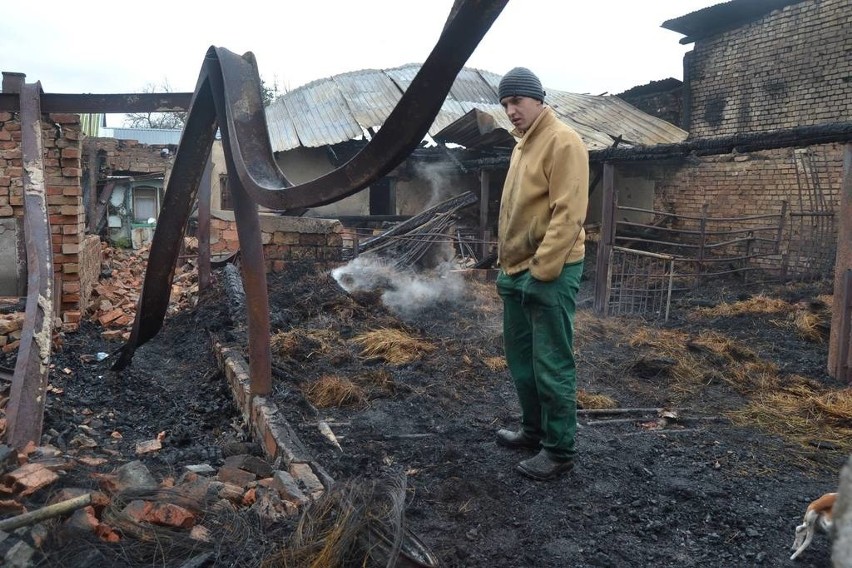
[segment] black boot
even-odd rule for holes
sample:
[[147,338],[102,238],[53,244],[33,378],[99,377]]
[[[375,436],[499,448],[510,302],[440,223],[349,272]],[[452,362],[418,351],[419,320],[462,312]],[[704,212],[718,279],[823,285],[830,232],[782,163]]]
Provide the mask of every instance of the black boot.
[[564,473],[570,472],[574,468],[574,463],[573,459],[561,460],[555,459],[547,450],[542,449],[537,455],[529,459],[521,461],[516,468],[518,472],[533,479],[543,481],[553,479]]
[[532,437],[521,430],[517,432],[505,429],[500,429],[497,433],[496,441],[498,445],[513,449],[532,449],[536,450],[540,448],[541,441],[537,438]]

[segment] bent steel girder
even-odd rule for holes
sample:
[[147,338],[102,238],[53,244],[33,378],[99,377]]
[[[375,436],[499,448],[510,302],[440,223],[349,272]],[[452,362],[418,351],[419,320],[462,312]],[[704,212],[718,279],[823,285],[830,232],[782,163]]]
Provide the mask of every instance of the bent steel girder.
[[[346,164],[312,181],[294,186],[287,180],[274,159],[262,103],[261,84],[254,57],[251,53],[239,56],[223,48],[211,47],[206,54],[177,153],[149,254],[148,263],[131,335],[112,368],[119,371],[129,365],[136,348],[159,333],[167,309],[171,283],[183,234],[217,127],[221,130],[228,171],[240,182],[237,193],[250,198],[255,207],[241,206],[235,214],[243,258],[248,250],[252,266],[243,265],[243,278],[252,277],[254,286],[246,286],[251,305],[267,305],[259,228],[249,226],[258,225],[256,204],[278,210],[289,210],[322,205],[339,200],[365,188],[398,166],[421,142],[441,107],[458,73],[509,0],[456,0],[439,40],[395,108],[370,142]],[[253,329],[250,317],[249,326],[250,343],[270,330]]]
[[363,189],[395,168],[420,144],[441,107],[458,73],[509,0],[467,0],[457,3],[436,45],[395,108],[367,146],[343,166],[312,181],[291,188],[275,163],[267,132],[263,108],[252,58],[241,58],[230,52],[219,52],[219,62],[222,66],[228,115],[228,129],[233,133],[232,146],[236,170],[248,194],[260,205],[277,210],[319,206],[336,201]]

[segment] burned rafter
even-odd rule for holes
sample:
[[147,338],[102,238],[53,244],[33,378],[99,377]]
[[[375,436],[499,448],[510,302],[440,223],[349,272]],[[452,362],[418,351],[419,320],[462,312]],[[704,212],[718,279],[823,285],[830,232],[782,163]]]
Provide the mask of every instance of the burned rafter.
[[474,193],[466,192],[461,195],[442,202],[405,221],[398,224],[377,236],[358,244],[358,252],[363,253],[382,246],[393,238],[414,231],[439,215],[452,213],[462,208],[476,203],[478,199]]
[[612,148],[589,151],[589,157],[591,162],[613,162],[680,159],[690,156],[719,155],[736,152],[740,153],[783,148],[800,147],[848,141],[852,140],[852,121],[835,123],[744,133],[726,136],[692,139],[681,143]]

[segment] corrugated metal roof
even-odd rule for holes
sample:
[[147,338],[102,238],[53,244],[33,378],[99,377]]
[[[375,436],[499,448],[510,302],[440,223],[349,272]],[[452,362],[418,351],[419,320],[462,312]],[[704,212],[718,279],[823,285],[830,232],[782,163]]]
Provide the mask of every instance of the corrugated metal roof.
[[382,125],[394,108],[402,93],[390,77],[379,70],[364,70],[334,76],[333,80],[340,90],[350,110],[361,127],[365,129],[376,128]]
[[[409,64],[398,68],[358,71],[312,82],[280,97],[266,109],[272,147],[275,152],[286,151],[300,146],[315,147],[334,144],[362,137],[365,129],[379,127],[387,118],[419,70],[420,64]],[[684,140],[688,134],[676,126],[643,112],[615,97],[583,95],[547,89],[546,101],[563,121],[575,128],[591,150],[609,147],[614,137],[621,136],[627,141],[643,144],[671,143]],[[497,89],[502,76],[491,72],[465,67],[459,74],[429,131],[436,140],[456,143],[468,147],[478,147],[486,145],[512,145],[512,137],[507,133],[514,128],[497,100]]]

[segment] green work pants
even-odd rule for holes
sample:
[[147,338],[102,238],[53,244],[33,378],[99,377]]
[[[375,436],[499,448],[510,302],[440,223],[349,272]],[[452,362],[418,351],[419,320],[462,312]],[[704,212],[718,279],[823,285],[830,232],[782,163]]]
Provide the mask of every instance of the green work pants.
[[573,349],[573,328],[577,294],[583,269],[583,261],[565,265],[559,277],[551,282],[538,281],[527,271],[510,276],[501,271],[497,279],[497,287],[504,304],[504,345],[507,362],[518,394],[522,414],[521,427],[526,434],[542,439],[542,446],[556,459],[566,459],[574,457],[577,422],[576,413],[576,370]]

